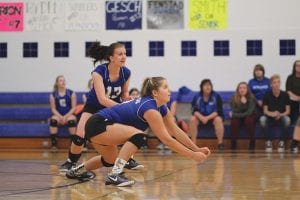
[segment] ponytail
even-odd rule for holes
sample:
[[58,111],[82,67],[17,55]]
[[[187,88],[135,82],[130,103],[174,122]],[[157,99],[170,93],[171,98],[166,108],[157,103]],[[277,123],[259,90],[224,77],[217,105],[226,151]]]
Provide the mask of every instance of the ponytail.
[[88,56],[94,59],[93,62],[93,63],[95,66],[97,62],[110,61],[109,57],[112,56],[113,56],[114,52],[115,49],[120,47],[124,47],[124,44],[116,42],[117,43],[113,43],[109,46],[105,46],[100,44],[101,43],[97,41],[95,42],[94,42],[88,52]]
[[163,77],[148,77],[144,80],[141,91],[141,95],[142,97],[147,96],[152,96],[152,91],[154,90],[158,90],[158,89],[161,85],[163,80],[165,80],[165,78]]

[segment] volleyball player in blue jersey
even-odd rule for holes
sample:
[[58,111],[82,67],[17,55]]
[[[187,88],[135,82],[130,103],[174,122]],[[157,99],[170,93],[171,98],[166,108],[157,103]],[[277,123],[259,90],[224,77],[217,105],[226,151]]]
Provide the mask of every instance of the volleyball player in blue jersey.
[[[130,99],[128,91],[131,71],[125,66],[126,58],[126,50],[124,45],[120,43],[113,43],[109,46],[102,46],[99,42],[95,42],[91,48],[89,53],[91,58],[94,58],[94,66],[97,62],[108,61],[108,62],[97,66],[92,73],[93,86],[87,96],[87,100],[77,127],[76,134],[73,138],[67,161],[60,166],[60,171],[66,171],[75,166],[81,155],[82,149],[85,139],[85,133],[84,128],[87,120],[95,113],[103,108],[110,107]],[[135,169],[143,166],[138,164],[134,159],[130,159],[126,167],[131,169]]]
[[[170,91],[166,80],[162,77],[153,77],[145,79],[141,92],[141,98],[135,99],[109,108],[103,109],[96,113],[87,121],[85,129],[87,139],[91,141],[94,147],[100,155],[92,158],[86,162],[72,169],[66,173],[67,177],[73,179],[84,179],[88,171],[96,169],[100,167],[112,167],[112,171],[107,176],[105,181],[106,185],[127,186],[134,184],[134,181],[127,178],[123,175],[123,169],[125,165],[130,158],[137,150],[143,146],[146,141],[145,131],[149,126],[153,132],[160,140],[174,151],[197,162],[202,162],[210,155],[210,151],[207,147],[201,148],[194,144],[186,134],[177,125],[173,116],[166,105],[170,98]],[[119,152],[118,144],[124,144]]]
[[65,125],[69,126],[69,131],[71,135],[71,139],[74,134],[75,134],[76,126],[76,118],[74,114],[75,109],[76,105],[76,93],[71,90],[66,88],[66,83],[65,79],[63,75],[58,75],[56,79],[53,92],[50,95],[50,106],[52,114],[53,114],[50,119],[50,128],[49,126],[52,146],[53,150],[57,148],[57,142],[56,137],[58,130],[58,126]]

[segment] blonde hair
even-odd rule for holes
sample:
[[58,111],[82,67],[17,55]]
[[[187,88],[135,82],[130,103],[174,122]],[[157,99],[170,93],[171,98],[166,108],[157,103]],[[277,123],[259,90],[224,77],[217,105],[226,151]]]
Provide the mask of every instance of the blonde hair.
[[57,91],[58,89],[58,81],[60,78],[64,78],[64,76],[62,75],[58,75],[55,80],[55,82],[53,87],[53,91]]
[[147,96],[152,96],[152,91],[154,90],[158,90],[158,89],[161,85],[163,80],[167,80],[163,77],[149,77],[145,79],[143,83],[141,91],[141,95],[142,97]]
[[280,81],[280,75],[276,74],[272,75],[270,78],[270,82],[272,83],[274,80],[279,79]]
[[93,80],[91,78],[88,82],[88,89],[91,89],[93,85]]

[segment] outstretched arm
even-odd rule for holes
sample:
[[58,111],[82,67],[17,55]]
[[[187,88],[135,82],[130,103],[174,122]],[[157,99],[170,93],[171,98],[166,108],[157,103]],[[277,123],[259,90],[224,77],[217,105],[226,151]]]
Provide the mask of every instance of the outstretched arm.
[[174,137],[181,143],[188,148],[194,151],[199,151],[206,154],[206,155],[210,155],[210,151],[207,147],[201,148],[200,148],[195,144],[192,141],[183,130],[181,130],[175,122],[171,113],[169,111],[165,117],[163,117],[163,121],[167,129],[169,134]]
[[207,157],[208,156],[201,152],[195,152],[188,148],[183,145],[176,140],[172,138],[170,134],[168,132],[165,126],[162,118],[159,112],[153,109],[149,109],[151,110],[146,111],[143,117],[144,117],[150,126],[151,129],[158,138],[166,145],[176,152],[186,157],[196,161],[197,162],[203,162]]

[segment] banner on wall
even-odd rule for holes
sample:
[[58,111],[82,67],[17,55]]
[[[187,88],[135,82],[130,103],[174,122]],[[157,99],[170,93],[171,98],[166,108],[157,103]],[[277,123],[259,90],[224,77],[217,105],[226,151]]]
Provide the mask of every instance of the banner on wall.
[[189,28],[194,29],[223,29],[227,28],[227,0],[190,0],[189,3]]
[[85,0],[81,1],[77,1],[67,2],[65,5],[65,30],[70,31],[99,31],[101,28],[101,9],[104,9],[102,8],[100,9],[99,1],[88,1]]
[[11,32],[19,31],[23,31],[24,24],[24,20],[23,3],[15,2],[9,3],[11,2],[6,2],[8,3],[0,3],[0,31]]
[[184,1],[182,0],[148,0],[147,3],[147,28],[150,29],[183,29],[184,27]]
[[59,32],[63,31],[64,23],[64,4],[62,1],[58,0],[48,0],[40,1],[32,0],[28,0],[25,4],[25,30],[30,31],[55,31]]
[[142,1],[140,0],[108,0],[105,2],[106,22],[106,29],[109,30],[122,30],[141,29],[142,27]]

